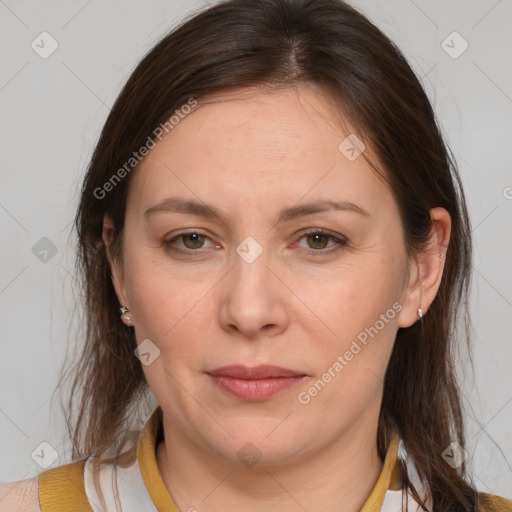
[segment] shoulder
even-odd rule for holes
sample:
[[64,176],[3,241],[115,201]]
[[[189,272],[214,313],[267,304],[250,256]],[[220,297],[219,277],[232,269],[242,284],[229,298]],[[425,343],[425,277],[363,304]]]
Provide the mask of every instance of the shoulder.
[[512,500],[499,496],[486,493],[478,493],[478,507],[481,512],[512,512]]
[[52,512],[67,512],[71,510],[78,512],[89,512],[92,510],[85,491],[84,478],[84,466],[87,459],[82,459],[65,465],[58,466],[44,471],[38,475],[39,491],[39,500],[41,508],[41,512],[51,511]]
[[0,484],[0,512],[68,512],[72,510],[76,512],[91,512],[92,510],[85,491],[83,471],[86,458],[77,461],[45,470],[32,478],[15,482],[4,483]]
[[4,483],[0,483],[0,512],[41,512],[39,503],[38,490],[38,476],[31,478],[14,482]]

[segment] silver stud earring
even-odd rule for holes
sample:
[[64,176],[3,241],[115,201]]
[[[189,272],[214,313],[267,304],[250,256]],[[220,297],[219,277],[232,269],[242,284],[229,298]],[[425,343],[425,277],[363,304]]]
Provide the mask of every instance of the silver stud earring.
[[423,317],[423,312],[421,308],[418,308],[417,312],[417,316],[418,320],[421,320]]
[[121,319],[125,325],[131,326],[132,324],[132,316],[127,308],[123,306],[122,305],[119,309],[121,315]]

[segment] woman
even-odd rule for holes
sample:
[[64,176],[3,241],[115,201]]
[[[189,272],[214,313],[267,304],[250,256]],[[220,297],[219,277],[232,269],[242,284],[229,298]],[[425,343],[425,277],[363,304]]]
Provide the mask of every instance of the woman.
[[[76,219],[88,318],[86,342],[72,389],[80,391],[79,412],[72,433],[75,462],[46,471],[17,485],[25,510],[60,511],[68,510],[257,511],[271,508],[281,511],[512,510],[511,500],[476,492],[467,473],[460,394],[454,375],[452,331],[468,287],[471,249],[469,223],[458,174],[440,134],[429,101],[402,54],[366,18],[339,0],[232,0],[214,6],[188,20],[155,46],[134,71],[108,117],[85,178]],[[129,431],[130,420],[150,393],[158,404],[140,434]],[[20,511],[13,497],[7,506]]]

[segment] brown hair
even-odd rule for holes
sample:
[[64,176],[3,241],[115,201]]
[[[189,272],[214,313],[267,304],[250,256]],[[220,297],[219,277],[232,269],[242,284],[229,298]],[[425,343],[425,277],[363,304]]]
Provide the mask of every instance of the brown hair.
[[451,215],[452,229],[442,282],[437,295],[423,321],[399,330],[386,374],[379,424],[378,449],[382,458],[387,450],[391,428],[397,428],[408,450],[431,487],[435,511],[472,510],[475,506],[474,488],[466,481],[466,468],[453,469],[440,456],[453,440],[465,446],[460,394],[454,370],[456,321],[459,310],[466,311],[462,324],[468,325],[466,304],[471,264],[471,238],[465,202],[456,166],[442,138],[431,105],[418,79],[397,47],[365,17],[340,0],[230,0],[219,3],[189,18],[165,37],[141,61],[128,80],[107,119],[86,174],[75,221],[79,242],[77,268],[82,278],[86,319],[85,345],[75,370],[67,414],[78,401],[77,418],[68,421],[73,445],[73,458],[102,452],[109,446],[126,438],[127,427],[143,397],[147,396],[147,384],[138,359],[133,354],[136,345],[133,330],[121,323],[102,231],[105,214],[114,221],[112,253],[121,258],[126,198],[131,176],[128,171],[103,198],[97,193],[146,141],[155,139],[155,130],[192,98],[243,86],[288,86],[308,82],[319,84],[333,95],[365,144],[373,149],[399,206],[407,249],[411,254],[425,246],[430,230],[430,208],[443,206]]

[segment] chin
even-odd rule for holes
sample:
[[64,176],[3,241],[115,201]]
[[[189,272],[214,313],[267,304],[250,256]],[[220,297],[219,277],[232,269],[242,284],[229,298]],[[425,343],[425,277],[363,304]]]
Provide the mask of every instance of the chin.
[[[291,424],[281,430],[282,424],[278,427],[280,421],[258,420],[252,417],[246,421],[238,420],[236,425],[225,424],[225,428],[231,435],[223,435],[221,439],[210,439],[206,440],[210,450],[234,463],[243,465],[248,468],[281,465],[292,462],[298,458],[300,454],[308,451],[305,433],[298,432]],[[312,434],[312,440],[316,437]]]

